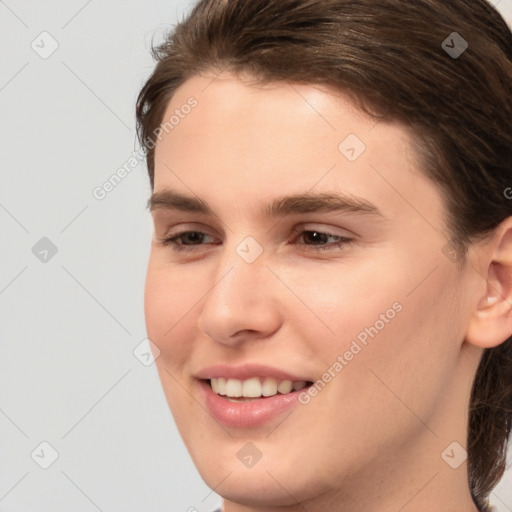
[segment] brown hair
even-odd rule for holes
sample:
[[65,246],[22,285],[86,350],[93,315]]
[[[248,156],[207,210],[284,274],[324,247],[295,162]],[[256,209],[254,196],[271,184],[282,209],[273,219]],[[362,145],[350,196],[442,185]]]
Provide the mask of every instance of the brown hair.
[[[176,89],[193,75],[224,70],[247,74],[261,83],[276,81],[331,85],[351,95],[363,110],[376,117],[401,122],[412,130],[424,173],[439,185],[446,205],[448,235],[461,263],[466,263],[467,245],[487,235],[512,213],[512,201],[505,196],[512,183],[512,34],[504,20],[486,0],[349,0],[202,0],[192,9],[191,13],[170,32],[163,43],[152,49],[158,64],[138,96],[136,113],[139,139],[145,151],[151,187],[154,183],[154,140],[168,103]],[[498,346],[484,351],[474,382],[470,402],[468,437],[468,476],[471,493],[478,507],[485,511],[488,496],[503,475],[512,420],[512,337]],[[449,54],[451,49],[463,50],[463,39],[469,46],[462,54]]]

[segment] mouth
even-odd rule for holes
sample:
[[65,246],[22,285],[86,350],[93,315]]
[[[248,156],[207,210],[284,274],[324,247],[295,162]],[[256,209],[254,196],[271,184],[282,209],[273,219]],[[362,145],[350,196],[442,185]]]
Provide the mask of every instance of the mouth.
[[286,413],[290,414],[290,410],[301,405],[300,394],[305,392],[314,383],[306,381],[279,380],[267,377],[252,377],[242,381],[237,379],[217,377],[208,379],[198,379],[199,389],[205,408],[216,421],[226,426],[241,429],[247,429],[261,427],[273,421],[283,421],[279,419]]
[[270,366],[262,363],[248,361],[235,365],[229,365],[225,363],[218,363],[198,370],[195,374],[200,401],[213,419],[225,426],[244,429],[263,426],[274,421],[283,421],[282,416],[286,413],[290,414],[293,409],[297,409],[299,405],[307,403],[301,399],[303,394],[308,392],[309,387],[313,386],[312,373],[305,369],[292,373],[285,370],[283,365]]
[[262,377],[256,376],[243,380],[231,378],[219,377],[204,380],[210,387],[214,393],[226,399],[231,402],[250,402],[273,397],[277,395],[287,395],[308,388],[314,382],[306,381],[279,380],[272,377]]

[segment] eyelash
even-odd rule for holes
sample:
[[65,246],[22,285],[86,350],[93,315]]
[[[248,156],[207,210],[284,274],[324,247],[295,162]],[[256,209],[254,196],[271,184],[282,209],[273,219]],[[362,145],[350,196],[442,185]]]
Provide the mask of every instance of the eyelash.
[[[302,244],[306,246],[308,250],[319,252],[336,248],[341,249],[354,241],[355,239],[316,230],[302,230],[294,230],[294,234],[314,233],[336,238],[340,241],[334,243],[322,245]],[[171,250],[177,252],[190,251],[194,251],[195,249],[188,248],[205,244],[182,244],[178,243],[178,240],[185,235],[192,233],[209,236],[208,233],[197,231],[184,231],[167,238],[159,238],[158,241],[161,245],[171,247]]]

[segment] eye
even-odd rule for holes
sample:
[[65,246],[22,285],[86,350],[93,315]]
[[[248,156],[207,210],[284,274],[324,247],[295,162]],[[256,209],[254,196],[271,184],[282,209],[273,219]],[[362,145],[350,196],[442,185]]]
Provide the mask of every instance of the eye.
[[166,246],[170,246],[173,251],[189,251],[194,249],[186,247],[189,246],[203,245],[199,243],[207,236],[211,236],[206,233],[197,231],[184,231],[169,237],[158,240],[161,245]]
[[[343,236],[315,230],[294,230],[295,238],[309,240],[313,243],[299,243],[298,245],[305,246],[305,250],[312,251],[319,251],[340,249],[354,241],[354,238],[347,237]],[[198,231],[184,231],[168,237],[157,240],[161,245],[171,247],[171,250],[178,252],[183,251],[193,251],[195,246],[202,245],[206,237],[211,237],[206,233]],[[327,243],[329,239],[335,242]]]
[[[343,236],[315,230],[296,230],[300,238],[313,241],[312,245],[311,243],[298,244],[306,246],[306,250],[321,251],[327,250],[340,249],[354,241],[355,239]],[[328,239],[334,239],[335,241],[327,244]]]

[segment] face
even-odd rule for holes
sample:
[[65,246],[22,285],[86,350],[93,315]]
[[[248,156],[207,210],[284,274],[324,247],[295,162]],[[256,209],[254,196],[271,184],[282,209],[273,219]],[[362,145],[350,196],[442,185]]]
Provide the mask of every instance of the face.
[[[376,487],[388,477],[418,466],[453,472],[439,456],[463,425],[449,408],[468,390],[458,385],[464,336],[470,308],[464,301],[469,283],[446,254],[444,210],[440,189],[422,174],[411,147],[411,134],[402,126],[373,120],[361,112],[340,92],[311,85],[276,83],[257,87],[232,75],[192,77],[175,92],[163,120],[178,117],[156,145],[154,194],[152,209],[155,229],[146,281],[145,311],[148,336],[161,351],[156,363],[167,401],[189,452],[206,483],[225,498],[242,503],[276,505],[346,495],[372,481]],[[236,398],[242,390],[248,398]]]

